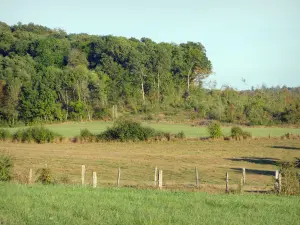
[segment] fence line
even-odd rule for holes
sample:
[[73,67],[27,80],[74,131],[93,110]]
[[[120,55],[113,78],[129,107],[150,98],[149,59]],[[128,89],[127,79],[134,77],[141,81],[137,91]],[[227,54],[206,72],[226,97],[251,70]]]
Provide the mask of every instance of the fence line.
[[[159,169],[155,166],[154,173],[154,187],[158,187],[159,189],[163,189],[163,170]],[[280,193],[282,184],[281,183],[282,177],[281,173],[277,170],[276,169],[274,177],[275,179],[274,188],[277,193]],[[241,193],[243,191],[243,187],[246,183],[246,168],[242,168],[242,175],[240,181],[240,189]],[[81,183],[84,187],[85,183],[86,166],[82,164],[81,169]],[[229,181],[229,172],[226,172],[225,181],[225,192],[228,193],[230,192]],[[97,187],[97,174],[94,170],[92,173],[92,187],[95,188]],[[199,168],[195,167],[195,186],[198,190],[199,186],[199,178],[198,169]],[[118,167],[117,180],[117,187],[120,187],[121,175],[121,169],[122,168]],[[30,184],[34,182],[33,179],[33,171],[30,167],[29,172],[28,183]]]

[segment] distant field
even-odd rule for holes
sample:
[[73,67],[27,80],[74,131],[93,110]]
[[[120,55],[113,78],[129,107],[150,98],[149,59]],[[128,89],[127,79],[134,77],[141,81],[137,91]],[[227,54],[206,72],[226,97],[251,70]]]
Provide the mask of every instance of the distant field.
[[[95,133],[99,133],[107,129],[107,127],[112,126],[112,122],[94,121],[96,122],[75,122],[63,124],[45,125],[45,126],[58,133],[66,137],[73,137],[79,134],[81,129],[86,128]],[[198,137],[203,137],[208,136],[207,132],[206,127],[194,127],[190,125],[186,124],[174,124],[152,123],[145,123],[143,124],[154,128],[161,131],[170,132],[174,134],[183,131],[187,137],[195,138]],[[267,128],[245,127],[244,129],[252,133],[253,136],[260,137],[265,137],[270,135],[273,137],[277,137],[282,135],[286,133],[300,134],[300,129],[290,128],[281,128],[271,127]],[[223,127],[222,130],[225,135],[229,135],[231,127]],[[14,131],[19,128],[8,128],[9,130]]]
[[126,143],[99,143],[83,144],[71,143],[49,144],[34,144],[0,143],[0,151],[7,150],[15,159],[14,171],[18,179],[26,179],[30,167],[34,171],[46,165],[53,171],[55,177],[59,180],[64,176],[68,177],[73,184],[80,184],[81,164],[87,165],[87,182],[91,183],[91,175],[94,170],[98,173],[98,181],[100,186],[116,186],[117,168],[121,167],[121,186],[127,186],[131,185],[138,186],[153,186],[154,167],[162,168],[164,175],[164,185],[168,188],[193,189],[195,184],[194,168],[198,167],[201,187],[202,191],[217,192],[224,192],[224,181],[225,173],[229,172],[231,188],[235,189],[240,182],[241,176],[241,168],[247,168],[247,181],[245,189],[250,190],[256,189],[265,190],[273,188],[274,184],[274,171],[278,169],[277,163],[283,160],[288,161],[293,160],[300,155],[300,140],[265,139],[267,140],[227,141],[177,141]]
[[33,225],[40,224],[46,225],[51,224],[71,224],[75,225],[106,224],[134,225],[149,224],[161,225],[174,224],[192,224],[196,225],[201,224],[218,224],[247,224],[251,225],[256,224],[277,224],[281,225],[284,224],[293,225],[299,224],[300,201],[300,197],[249,194],[239,195],[213,194],[163,191],[147,190],[140,190],[124,188],[100,188],[95,189],[55,185],[46,186],[36,185],[31,186],[0,183],[0,224],[20,225],[27,224]]

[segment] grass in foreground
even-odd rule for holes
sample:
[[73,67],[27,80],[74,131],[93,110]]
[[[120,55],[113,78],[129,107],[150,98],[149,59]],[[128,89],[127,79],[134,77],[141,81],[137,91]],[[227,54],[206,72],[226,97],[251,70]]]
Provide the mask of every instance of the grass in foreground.
[[[93,122],[72,122],[64,124],[58,124],[46,125],[44,126],[59,134],[65,137],[74,137],[79,135],[81,129],[87,129],[93,133],[100,133],[106,130],[107,128],[112,126],[114,124],[111,122],[95,121]],[[177,124],[155,123],[144,123],[144,125],[149,126],[157,130],[165,132],[169,132],[173,134],[183,131],[187,137],[192,138],[205,137],[209,136],[208,132],[206,127],[193,127],[187,124]],[[268,127],[264,128],[250,127],[243,127],[244,131],[249,131],[253,136],[258,137],[266,137],[270,135],[273,137],[279,137],[287,133],[300,134],[300,129],[292,128],[286,128]],[[230,135],[230,131],[231,127],[223,127],[222,131],[224,135]],[[16,132],[15,131],[20,128],[6,128],[12,132]]]
[[97,189],[61,186],[47,186],[37,185],[29,186],[5,183],[0,183],[0,224],[20,225],[25,224],[41,224],[45,225],[50,224],[136,224],[227,224],[299,224],[300,197],[282,197],[271,195],[240,195],[210,194],[195,192],[178,192],[147,190],[139,190],[123,188],[119,189],[113,189],[103,188]]

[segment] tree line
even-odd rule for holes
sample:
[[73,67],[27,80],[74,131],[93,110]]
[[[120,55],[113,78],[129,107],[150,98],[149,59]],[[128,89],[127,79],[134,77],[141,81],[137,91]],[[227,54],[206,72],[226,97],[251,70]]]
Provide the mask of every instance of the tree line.
[[203,88],[203,80],[211,74],[213,70],[211,61],[207,57],[205,47],[200,43],[190,42],[178,44],[170,43],[157,43],[148,38],[141,39],[120,37],[109,35],[103,36],[83,34],[68,34],[64,31],[59,29],[52,29],[31,23],[27,24],[18,24],[10,26],[0,21],[0,120],[2,124],[13,125],[20,121],[27,124],[38,122],[43,122],[102,119],[111,116],[111,106],[118,105],[118,111],[136,113],[172,112],[184,111],[189,112],[194,118],[205,119],[213,119],[228,122],[235,122],[249,124],[296,123],[300,121],[299,108],[300,96],[299,89],[279,88],[264,88],[246,91],[237,91],[229,87],[221,90]]

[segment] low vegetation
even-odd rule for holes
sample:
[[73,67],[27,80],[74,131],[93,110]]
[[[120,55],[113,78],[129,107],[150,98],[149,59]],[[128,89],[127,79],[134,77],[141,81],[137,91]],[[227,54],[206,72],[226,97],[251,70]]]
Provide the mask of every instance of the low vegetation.
[[46,168],[39,168],[36,173],[37,178],[36,181],[37,182],[44,184],[53,184],[54,182],[54,177],[50,169],[51,168],[44,167]]
[[214,138],[219,138],[223,136],[221,129],[221,126],[219,122],[213,121],[215,122],[210,123],[207,128],[207,129],[209,133],[210,137],[216,139]]
[[251,133],[243,130],[241,127],[235,126],[236,127],[232,127],[231,130],[231,137],[237,140],[243,139],[247,139],[247,138],[251,137]]
[[283,135],[280,137],[283,139],[291,139],[300,140],[300,134],[297,134],[287,133]]
[[6,129],[0,129],[0,141],[6,141],[10,139],[11,139],[11,133]]
[[13,160],[12,156],[5,152],[1,152],[0,155],[0,181],[10,181],[12,178],[13,177],[12,172],[13,164]]
[[170,132],[166,132],[158,131],[153,128],[143,125],[139,122],[131,120],[125,119],[119,119],[114,123],[112,127],[109,127],[104,131],[99,134],[94,134],[87,129],[81,130],[79,136],[75,138],[75,141],[79,141],[82,143],[96,142],[105,141],[119,141],[123,142],[132,141],[136,142],[137,141],[143,141],[154,140],[159,141],[166,140],[170,141],[172,138],[177,139],[184,139],[185,135],[183,131],[176,134],[171,134]]
[[74,138],[77,140],[75,141],[79,140],[81,142],[92,142],[96,140],[96,135],[91,132],[87,129],[86,128],[81,130],[80,129],[80,133],[79,137]]
[[142,126],[139,122],[135,122],[130,120],[118,120],[113,126],[97,136],[98,139],[101,140],[112,141],[110,140],[129,141],[146,141],[158,135],[158,134],[153,128],[147,127]]
[[282,183],[281,194],[288,195],[300,195],[300,174],[298,170],[296,169],[298,166],[298,158],[295,159],[297,160],[290,162],[285,162],[281,163],[281,167],[280,172],[282,176]]
[[52,143],[55,139],[60,137],[61,136],[57,134],[47,128],[43,127],[29,127],[31,128],[24,129],[20,129],[16,131],[13,135],[13,141],[26,143],[35,142],[40,144],[45,143]]
[[182,139],[186,138],[185,133],[182,131],[178,132],[176,135],[175,133],[175,138]]

